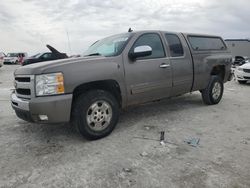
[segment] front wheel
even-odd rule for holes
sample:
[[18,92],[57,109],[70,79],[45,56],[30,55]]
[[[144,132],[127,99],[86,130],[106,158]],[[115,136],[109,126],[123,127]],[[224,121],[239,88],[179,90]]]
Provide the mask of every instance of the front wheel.
[[217,104],[219,103],[221,99],[223,94],[224,88],[223,82],[219,76],[214,75],[212,76],[211,77],[209,83],[207,87],[201,91],[202,95],[203,102],[206,104],[210,105]]
[[78,131],[81,135],[90,140],[99,139],[108,135],[112,132],[116,125],[118,121],[119,115],[119,105],[116,99],[113,95],[106,91],[102,90],[93,90],[82,94],[76,100],[73,105],[72,118],[73,125]]

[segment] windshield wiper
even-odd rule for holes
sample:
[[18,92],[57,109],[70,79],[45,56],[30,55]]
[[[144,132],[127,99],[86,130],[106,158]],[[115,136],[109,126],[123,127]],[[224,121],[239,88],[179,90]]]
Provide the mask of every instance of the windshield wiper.
[[93,53],[89,54],[84,56],[101,56],[101,54],[99,53]]

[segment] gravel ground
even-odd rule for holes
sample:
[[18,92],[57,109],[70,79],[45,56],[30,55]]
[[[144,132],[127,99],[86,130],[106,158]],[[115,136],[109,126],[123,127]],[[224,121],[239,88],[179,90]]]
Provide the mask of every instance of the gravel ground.
[[[250,187],[250,84],[240,85],[234,81],[227,83],[222,101],[218,105],[208,106],[203,105],[199,91],[175,98],[128,109],[122,113],[119,124],[110,136],[97,141],[87,141],[75,133],[68,124],[50,125],[31,124],[17,118],[10,105],[9,96],[10,90],[13,86],[13,72],[17,65],[6,65],[0,69],[0,177],[0,187],[81,187],[86,188],[105,187],[109,188],[126,187],[156,188],[189,187],[201,188],[206,187],[225,187],[229,188]],[[200,138],[199,147],[192,147],[183,141],[190,138]],[[161,145],[159,141],[160,131],[165,131],[166,145]]]

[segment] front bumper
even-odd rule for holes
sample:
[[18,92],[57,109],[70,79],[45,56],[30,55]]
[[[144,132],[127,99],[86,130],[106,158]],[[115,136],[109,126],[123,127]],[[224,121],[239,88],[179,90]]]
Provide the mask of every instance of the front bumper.
[[[56,123],[69,122],[70,120],[71,109],[72,99],[72,94],[69,94],[53,96],[40,97],[32,98],[31,100],[27,100],[23,99],[17,97],[15,93],[11,93],[11,104],[16,113],[16,114],[19,118],[29,122],[50,123]],[[46,120],[41,120],[40,115],[44,115],[48,117]]]
[[3,61],[3,64],[15,64],[15,62],[13,61]]

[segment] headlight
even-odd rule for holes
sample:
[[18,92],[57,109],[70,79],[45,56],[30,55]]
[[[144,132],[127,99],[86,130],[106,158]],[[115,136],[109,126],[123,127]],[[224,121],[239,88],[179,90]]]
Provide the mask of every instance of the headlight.
[[48,74],[36,75],[35,83],[36,82],[35,86],[36,90],[36,96],[54,95],[59,94],[63,94],[64,92],[64,81],[63,74],[61,73],[50,73],[52,74]]
[[243,71],[243,68],[240,68],[239,66],[238,71]]

